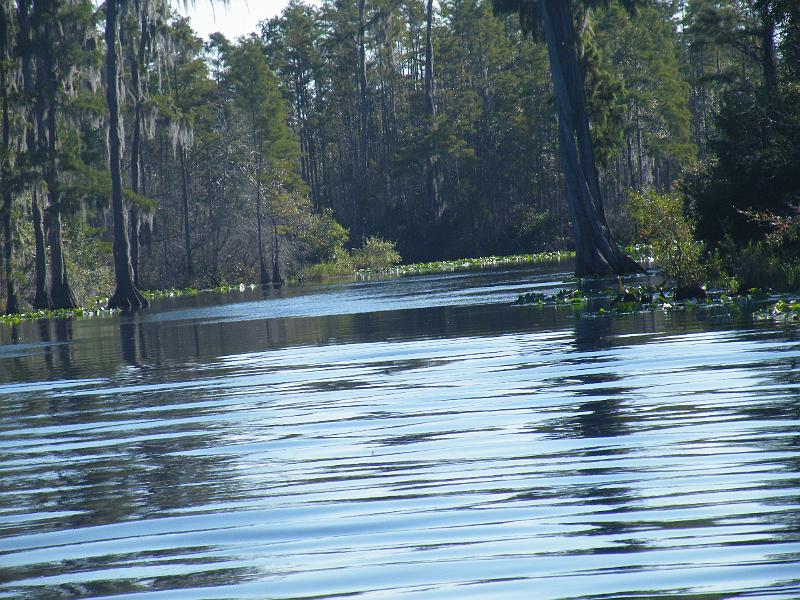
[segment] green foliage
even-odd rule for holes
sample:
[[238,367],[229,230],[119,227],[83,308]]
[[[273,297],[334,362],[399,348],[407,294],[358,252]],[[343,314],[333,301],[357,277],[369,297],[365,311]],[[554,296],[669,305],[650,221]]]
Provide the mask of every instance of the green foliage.
[[604,64],[599,45],[594,43],[590,37],[585,43],[584,68],[586,75],[586,102],[591,126],[592,144],[598,164],[605,167],[622,151],[624,136],[626,111],[628,99],[622,77],[613,69],[613,65]]
[[366,239],[362,247],[353,250],[350,257],[353,267],[358,270],[364,270],[379,271],[389,269],[401,262],[401,255],[397,252],[395,243],[375,236],[372,236]]
[[[607,82],[594,83],[595,76],[588,79],[590,108],[601,102],[626,104],[623,113],[625,137],[638,153],[640,145],[644,157],[654,161],[663,173],[660,181],[653,181],[657,186],[673,177],[683,168],[693,165],[696,157],[696,147],[691,138],[691,113],[688,106],[689,87],[681,62],[681,48],[669,5],[640,6],[634,17],[617,2],[611,2],[608,8],[597,12],[588,48],[594,55],[590,62],[599,63],[595,69]],[[618,119],[614,110],[606,107],[605,112],[593,109],[593,126],[611,132],[605,147],[611,145],[613,157],[624,146],[613,134],[620,125],[612,120],[610,127],[603,119],[603,115]],[[647,184],[648,173],[639,173],[637,163],[634,180],[642,178],[641,185]],[[600,98],[593,101],[593,96],[595,87],[600,93]]]
[[17,314],[7,315],[0,315],[0,325],[14,325],[29,321],[79,319],[83,319],[114,314],[118,311],[106,309],[102,303],[96,303],[90,307],[81,307],[73,309],[39,310],[22,312]]
[[110,264],[111,244],[100,237],[101,231],[72,220],[68,224],[65,234],[64,244],[67,251],[67,268],[72,288],[79,302],[85,303],[90,297],[101,296],[107,299],[113,293],[114,281],[113,271]]
[[[353,275],[360,271],[379,272],[386,272],[396,265],[402,260],[393,242],[373,236],[364,241],[362,247],[353,249],[348,253],[340,243],[334,243],[329,260],[318,263],[305,268],[300,275],[300,279],[307,280],[320,280]],[[343,229],[336,234],[341,236],[342,232],[347,233]],[[345,240],[340,237],[341,243]]]
[[770,243],[763,241],[750,242],[745,247],[739,247],[731,238],[727,238],[719,247],[719,259],[725,271],[733,277],[741,289],[770,289],[782,292],[790,292],[800,290],[800,260],[796,257],[782,256]]
[[679,195],[660,194],[652,190],[639,193],[633,191],[629,195],[629,211],[638,227],[641,240],[651,246],[656,263],[662,267],[667,275],[674,280],[679,288],[698,287],[706,281],[707,272],[702,262],[704,251],[704,245],[694,239],[694,224],[684,215],[684,199]]
[[575,253],[571,251],[553,251],[533,254],[502,256],[493,256],[474,258],[465,258],[453,260],[437,261],[400,265],[390,270],[390,274],[401,275],[415,275],[484,269],[493,268],[508,265],[551,263],[575,258]]
[[800,202],[800,143],[800,89],[787,88],[781,98],[766,98],[762,90],[750,89],[726,94],[716,122],[717,133],[711,143],[714,156],[686,181],[685,189],[698,223],[698,234],[711,245],[718,245],[727,235],[740,246],[763,239],[771,227],[769,222],[753,222],[749,215],[766,212],[779,217],[793,216],[795,205]]
[[319,213],[310,213],[308,225],[300,233],[300,237],[308,247],[307,258],[313,263],[334,263],[346,254],[345,245],[349,239],[349,232],[333,218],[332,212],[328,209]]

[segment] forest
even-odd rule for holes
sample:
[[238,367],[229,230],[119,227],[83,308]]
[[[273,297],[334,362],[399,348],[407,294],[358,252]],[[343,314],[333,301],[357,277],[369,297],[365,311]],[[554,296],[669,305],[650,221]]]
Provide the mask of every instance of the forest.
[[0,0],[0,83],[2,122],[0,157],[0,312],[77,307],[95,297],[108,298],[108,306],[132,310],[147,304],[141,290],[251,282],[274,284],[303,273],[309,265],[427,260],[577,249],[579,274],[630,272],[640,268],[627,257],[643,247],[685,289],[706,284],[796,290],[800,285],[800,4],[794,0],[440,0],[324,0],[315,4],[292,0],[278,17],[253,25],[253,34],[233,41],[217,33],[202,41],[165,0]]

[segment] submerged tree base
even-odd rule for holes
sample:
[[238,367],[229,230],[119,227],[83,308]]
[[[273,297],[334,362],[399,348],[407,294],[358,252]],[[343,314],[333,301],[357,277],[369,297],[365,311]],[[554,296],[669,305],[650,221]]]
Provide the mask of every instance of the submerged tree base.
[[576,276],[581,277],[597,277],[640,274],[646,272],[643,267],[616,247],[612,242],[609,246],[609,255],[605,256],[598,250],[588,253],[588,256],[579,254],[577,257],[576,268]]
[[149,307],[149,302],[139,290],[132,286],[126,290],[119,288],[114,292],[113,296],[109,299],[108,306],[109,309],[118,309],[124,312],[134,312]]

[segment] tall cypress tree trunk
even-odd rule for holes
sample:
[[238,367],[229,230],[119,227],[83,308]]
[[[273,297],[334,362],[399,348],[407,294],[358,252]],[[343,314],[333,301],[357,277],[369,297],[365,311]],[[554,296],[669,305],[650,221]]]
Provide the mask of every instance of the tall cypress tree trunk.
[[130,256],[128,233],[127,212],[124,204],[121,167],[121,124],[119,112],[119,80],[117,44],[118,40],[118,0],[107,0],[105,32],[107,80],[106,96],[109,112],[109,165],[112,184],[112,202],[114,234],[113,251],[116,289],[109,301],[109,307],[132,311],[138,310],[149,305],[148,301],[144,298],[134,284]]
[[[427,0],[426,15],[426,35],[424,84],[426,109],[432,127],[436,126],[436,111],[434,85],[432,28],[433,10],[433,0]],[[429,205],[432,209],[437,219],[441,218],[445,208],[441,201],[440,188],[442,176],[440,167],[439,154],[431,153],[426,158],[426,185]]]
[[38,44],[39,58],[37,76],[38,97],[37,102],[38,148],[46,152],[42,166],[42,173],[46,186],[46,221],[48,225],[46,234],[50,249],[49,255],[50,281],[50,301],[52,308],[61,309],[77,308],[77,301],[69,284],[63,245],[62,222],[62,209],[58,176],[57,102],[58,84],[54,56],[54,46],[57,34],[54,30],[57,8],[56,3],[39,0],[34,0],[34,10],[39,11],[41,39]]
[[49,292],[49,271],[47,262],[45,228],[42,209],[40,205],[40,190],[34,189],[32,193],[32,199],[31,210],[34,234],[35,256],[35,292],[33,308],[41,310],[51,308],[52,304]]
[[180,147],[181,182],[182,188],[182,209],[186,266],[187,275],[189,278],[193,277],[194,272],[191,242],[189,211],[187,174],[185,162],[185,147],[181,141]]
[[365,42],[366,27],[365,0],[359,0],[358,11],[358,68],[359,106],[359,175],[361,179],[359,188],[355,218],[355,237],[361,241],[366,234],[368,194],[369,190],[368,180],[369,120],[370,108],[368,90]]
[[3,250],[4,258],[4,270],[6,290],[6,299],[5,314],[15,314],[19,312],[20,308],[14,278],[14,265],[12,215],[12,196],[10,190],[4,189],[3,194],[2,217],[2,229],[4,244]]
[[63,247],[61,202],[58,178],[56,152],[57,146],[56,129],[55,83],[51,78],[49,82],[50,104],[47,115],[48,145],[48,157],[45,172],[45,180],[47,184],[50,216],[49,242],[50,246],[51,296],[52,307],[56,309],[70,309],[77,308],[78,304],[74,294],[69,284]]
[[[6,299],[5,314],[15,314],[19,312],[19,305],[14,278],[13,232],[12,223],[13,197],[9,180],[11,171],[10,158],[10,118],[9,95],[6,59],[10,54],[10,45],[8,37],[8,23],[4,23],[0,33],[3,37],[0,41],[0,88],[2,92],[2,138],[3,158],[0,170],[0,187],[2,187],[2,206],[0,206],[0,215],[2,219],[3,251],[4,263],[3,261],[6,291]],[[4,9],[3,18],[7,20],[9,16]]]
[[[40,100],[36,92],[36,83],[34,79],[34,53],[36,49],[32,39],[31,20],[32,0],[20,0],[17,5],[19,30],[18,34],[23,78],[23,96],[29,107],[27,114],[26,142],[27,152],[33,165],[39,163],[38,148],[38,140],[41,129],[40,116]],[[52,307],[49,291],[49,273],[46,255],[46,246],[43,214],[40,204],[40,191],[34,187],[32,191],[32,223],[34,232],[35,254],[35,296],[33,306],[37,309],[46,309]]]
[[606,220],[591,140],[585,97],[583,74],[576,50],[576,41],[571,4],[562,0],[541,0],[545,39],[547,43],[558,116],[562,164],[565,177],[566,194],[572,217],[572,229],[576,252],[576,272],[579,276],[619,274],[642,271],[641,267],[622,253],[614,241]]
[[255,195],[257,222],[258,250],[259,255],[260,281],[262,286],[272,283],[270,272],[267,266],[263,240],[263,222],[262,199],[262,180],[263,158],[263,140],[256,141],[256,134],[254,131],[254,148],[256,148],[258,153],[258,159],[256,171],[256,178]]
[[[134,98],[134,113],[131,149],[131,190],[137,194],[141,193],[143,175],[141,171],[143,167],[142,146],[143,97],[142,74],[149,37],[146,15],[137,5],[136,10],[141,12],[138,47],[134,53],[131,42],[131,67],[131,82]],[[139,270],[141,214],[138,206],[131,206],[130,239],[131,261],[134,277],[134,284],[138,287],[140,283]]]
[[273,282],[277,284],[282,284],[283,280],[280,271],[280,238],[276,221],[273,216],[271,219],[273,239],[273,257],[272,274]]

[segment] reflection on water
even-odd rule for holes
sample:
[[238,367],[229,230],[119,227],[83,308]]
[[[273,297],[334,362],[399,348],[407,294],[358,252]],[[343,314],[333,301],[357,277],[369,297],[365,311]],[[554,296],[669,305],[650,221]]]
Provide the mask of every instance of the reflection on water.
[[795,330],[699,319],[692,314],[605,316],[577,316],[571,308],[508,306],[520,289],[559,286],[562,277],[552,270],[515,270],[283,289],[271,297],[197,298],[163,302],[160,308],[131,317],[21,325],[0,332],[0,598],[295,598],[336,596],[470,598],[800,598],[800,388],[798,335]]

